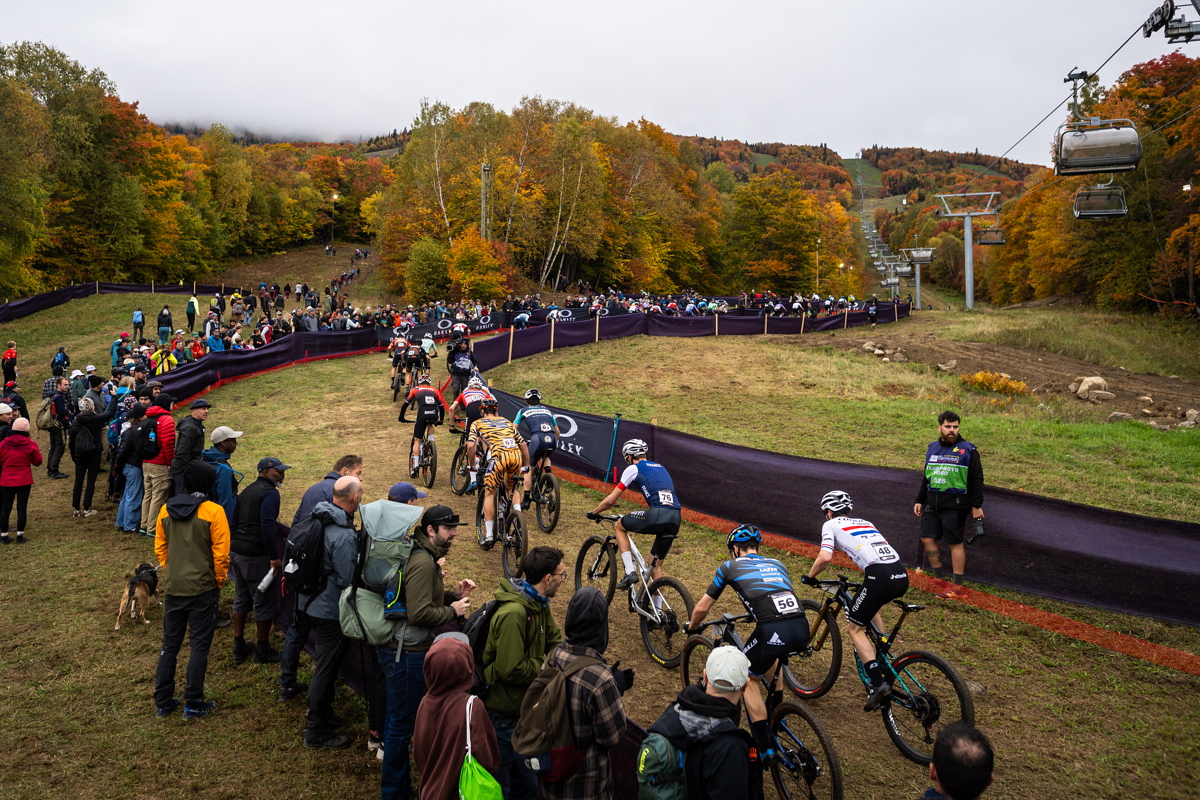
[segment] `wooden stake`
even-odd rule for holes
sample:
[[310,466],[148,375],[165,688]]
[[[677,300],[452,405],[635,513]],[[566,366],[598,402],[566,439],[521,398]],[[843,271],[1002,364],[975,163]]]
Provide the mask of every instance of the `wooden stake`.
[[152,287],[152,294],[155,293],[155,283],[153,279],[152,279],[151,283]]
[[764,328],[763,333],[764,335],[768,333],[768,326],[769,314],[764,313]]
[[849,310],[848,307],[846,311],[844,314],[844,331],[848,326],[848,322]]
[[556,320],[551,318],[551,327],[550,348],[549,352],[553,353],[555,346],[555,328]]
[[719,336],[719,321],[720,317],[719,313],[714,315],[714,320],[715,324],[714,329],[714,336]]
[[801,317],[802,321],[800,332],[802,336],[805,331],[805,327],[807,314],[802,313]]
[[95,283],[95,290],[96,288],[95,294],[99,294],[100,293],[99,288],[99,283],[97,280]]
[[508,363],[511,363],[512,359],[513,345],[513,341],[515,329],[514,327],[510,327],[510,337],[508,349]]
[[595,318],[595,342],[598,343],[599,339],[599,332],[600,318],[598,314]]

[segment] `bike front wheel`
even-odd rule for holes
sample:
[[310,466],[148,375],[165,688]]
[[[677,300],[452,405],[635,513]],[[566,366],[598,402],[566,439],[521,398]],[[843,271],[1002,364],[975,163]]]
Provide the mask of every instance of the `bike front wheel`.
[[503,538],[502,563],[505,578],[520,578],[522,574],[520,563],[521,558],[525,555],[527,548],[526,536],[523,523],[518,514],[510,512],[506,518],[502,534]]
[[782,703],[773,710],[769,720],[772,733],[780,749],[776,760],[770,764],[770,770],[778,795],[781,799],[805,798],[809,800],[841,800],[843,796],[843,775],[839,759],[831,737],[817,716],[810,710],[799,704]]
[[422,482],[426,488],[431,488],[435,481],[437,470],[437,452],[436,443],[431,439],[427,438],[423,444],[422,451],[421,468]]
[[544,533],[551,533],[555,528],[559,519],[560,505],[560,489],[559,480],[555,475],[543,473],[539,478],[534,488],[536,500],[536,514],[539,527]]
[[[653,621],[639,613],[640,630],[645,645],[653,660],[669,670],[678,666],[685,637],[682,629],[689,623],[694,606],[692,598],[686,587],[675,578],[663,577],[653,582],[649,588],[649,598],[642,596],[638,602],[645,611],[654,615]],[[659,603],[653,602],[658,597]]]
[[822,604],[803,598],[801,605],[806,614],[812,612],[808,647],[788,663],[784,670],[784,681],[798,696],[809,700],[821,697],[832,688],[840,672],[842,657],[842,643],[836,617],[831,609],[821,615]]
[[606,603],[611,605],[615,592],[617,577],[617,561],[615,544],[604,537],[593,535],[586,540],[579,551],[575,566],[575,590],[578,591],[588,585],[600,591],[605,597]]
[[702,635],[695,635],[688,638],[681,649],[679,668],[682,688],[686,688],[691,685],[702,685],[704,672],[707,660],[715,646],[714,642],[710,637]]
[[965,681],[951,664],[936,654],[923,651],[910,651],[899,656],[885,667],[885,674],[892,688],[892,695],[883,712],[884,725],[891,739],[904,756],[919,764],[931,764],[934,743],[937,735],[949,723],[960,720],[974,725],[973,699]]
[[393,398],[393,402],[396,402],[401,389],[400,384],[400,379],[398,376],[392,380]]
[[470,484],[470,477],[467,468],[467,449],[465,445],[460,445],[456,450],[452,458],[450,482],[451,488],[455,495],[463,495]]

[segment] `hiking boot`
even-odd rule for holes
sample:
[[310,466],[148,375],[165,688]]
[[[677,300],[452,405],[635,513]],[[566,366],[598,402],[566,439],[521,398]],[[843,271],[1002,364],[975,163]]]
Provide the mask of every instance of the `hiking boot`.
[[73,512],[72,516],[75,517],[80,517],[82,512],[78,509],[74,509]]
[[61,472],[57,472],[49,475],[50,479],[65,479],[70,477],[69,475]]
[[347,748],[351,743],[351,737],[347,735],[330,734],[323,736],[313,736],[306,733],[304,741],[304,747],[311,749],[329,749],[338,750]]
[[185,704],[182,717],[186,720],[192,720],[201,718],[213,712],[216,705],[215,701],[201,701],[198,703],[189,703]]
[[162,706],[158,706],[156,710],[156,717],[162,719],[168,718],[172,714],[178,709],[180,702],[177,698],[172,698],[168,703]]
[[78,514],[82,517],[89,517],[97,513],[94,509],[89,508],[84,510]]
[[6,534],[0,536],[0,545],[7,545],[12,543],[12,539]]
[[279,663],[281,656],[280,652],[271,648],[268,643],[263,643],[256,646],[254,654],[254,663]]
[[639,578],[637,572],[635,571],[629,573],[617,583],[616,588],[618,590],[626,590],[638,583]]
[[23,533],[19,533],[16,537],[16,543],[20,544],[24,544],[28,541]]
[[232,653],[232,659],[234,664],[239,665],[244,663],[254,651],[254,647],[248,643],[244,643],[240,645],[235,641]]
[[285,686],[281,687],[278,696],[278,702],[288,702],[298,695],[307,691],[308,687],[307,683],[297,681],[296,683],[290,686]]
[[865,712],[873,711],[882,706],[891,695],[891,689],[889,685],[885,683],[881,683],[871,689],[864,707]]

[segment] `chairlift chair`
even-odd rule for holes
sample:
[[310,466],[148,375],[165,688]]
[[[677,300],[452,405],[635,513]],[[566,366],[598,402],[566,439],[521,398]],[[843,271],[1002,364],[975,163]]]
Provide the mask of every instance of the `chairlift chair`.
[[1004,245],[1006,241],[1005,233],[1003,229],[998,227],[991,227],[978,229],[976,236],[976,242],[980,245]]
[[896,267],[896,276],[907,278],[913,276],[913,266],[902,263]]
[[933,248],[913,248],[908,250],[908,256],[911,263],[916,264],[927,264],[932,262],[933,256]]
[[1094,117],[1090,119],[1065,123],[1058,128],[1056,135],[1055,160],[1055,175],[1076,175],[1130,171],[1137,168],[1143,155],[1143,151],[1138,133],[1133,123],[1126,119],[1104,120]]
[[1077,219],[1111,219],[1125,217],[1128,213],[1124,190],[1119,186],[1110,183],[1104,185],[1080,188],[1077,192],[1074,199],[1074,214]]

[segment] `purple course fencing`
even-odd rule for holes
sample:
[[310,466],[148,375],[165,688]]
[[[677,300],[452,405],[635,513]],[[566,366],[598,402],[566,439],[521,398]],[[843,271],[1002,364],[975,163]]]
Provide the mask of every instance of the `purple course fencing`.
[[[81,284],[77,284],[43,293],[19,300],[7,303],[0,307],[0,323],[7,323],[40,311],[55,307],[75,299],[80,299],[99,294],[153,293],[175,295],[189,295],[193,293],[193,284],[136,284],[96,282]],[[239,289],[233,286],[194,284],[194,292],[199,295],[209,295],[223,290],[227,292]]]

